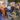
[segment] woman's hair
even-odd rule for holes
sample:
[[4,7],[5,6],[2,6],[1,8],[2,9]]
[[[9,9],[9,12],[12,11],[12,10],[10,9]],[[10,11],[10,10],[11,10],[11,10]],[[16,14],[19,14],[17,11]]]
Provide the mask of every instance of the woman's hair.
[[5,9],[5,16],[7,16],[8,18],[7,12],[6,8],[7,9],[6,7]]
[[1,8],[0,11],[1,13]]
[[2,13],[0,8],[0,10],[1,15]]
[[20,5],[19,8],[20,10]]

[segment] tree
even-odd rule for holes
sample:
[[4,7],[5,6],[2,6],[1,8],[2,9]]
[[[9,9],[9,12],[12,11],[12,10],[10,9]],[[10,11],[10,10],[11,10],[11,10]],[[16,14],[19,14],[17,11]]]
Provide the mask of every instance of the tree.
[[16,4],[18,2],[20,2],[20,0],[15,0]]
[[8,0],[8,2],[14,2],[16,0]]

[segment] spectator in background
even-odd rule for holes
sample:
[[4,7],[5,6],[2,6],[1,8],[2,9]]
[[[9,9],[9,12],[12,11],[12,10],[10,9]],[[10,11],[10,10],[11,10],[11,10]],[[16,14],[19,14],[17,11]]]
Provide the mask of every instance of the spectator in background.
[[11,7],[11,11],[12,13],[15,7],[15,2],[12,2],[10,3]]
[[11,6],[9,6],[7,8],[9,13],[10,11],[11,13]]
[[13,5],[11,8],[12,12],[13,12],[15,7]]

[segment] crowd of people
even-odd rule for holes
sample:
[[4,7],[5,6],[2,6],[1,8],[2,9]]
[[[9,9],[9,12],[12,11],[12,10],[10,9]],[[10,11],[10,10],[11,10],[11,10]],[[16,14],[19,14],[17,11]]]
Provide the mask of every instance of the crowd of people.
[[[16,10],[16,8],[19,8],[18,4],[12,4],[12,3],[10,4],[11,6],[8,6],[7,9],[11,10],[12,13],[13,10]],[[18,6],[18,7],[17,7]]]
[[[12,2],[11,1],[10,6],[7,7],[9,13],[10,11],[10,13],[14,15],[11,17],[15,18],[13,19],[16,20],[16,16],[20,16],[20,3],[16,3],[16,5],[14,1],[14,3]],[[10,16],[11,16],[11,15],[10,14]]]
[[[2,2],[0,6],[1,6],[0,9],[0,16],[4,16],[5,19],[5,17],[8,18],[8,15],[8,14],[6,13],[11,12],[9,13],[15,15],[14,17],[17,15],[20,16],[20,3],[16,3],[15,5],[15,2],[11,2],[10,5],[10,6],[5,7],[5,4]],[[12,15],[9,15],[9,17],[10,16]],[[14,13],[15,12],[17,13]],[[15,19],[16,18],[14,18],[14,19]]]
[[9,4],[12,6],[8,6],[8,9],[11,13],[13,11],[20,10],[20,3],[15,3],[17,4],[13,3]]

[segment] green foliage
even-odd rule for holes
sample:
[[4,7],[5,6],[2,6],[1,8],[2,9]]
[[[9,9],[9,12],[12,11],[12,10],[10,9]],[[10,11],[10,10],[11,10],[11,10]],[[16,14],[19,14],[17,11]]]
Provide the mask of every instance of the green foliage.
[[16,11],[16,15],[19,15],[19,13],[20,12]]
[[8,0],[8,2],[15,2],[13,1],[17,2],[15,3],[20,2],[20,0]]
[[8,2],[14,2],[16,0],[8,0]]
[[20,2],[20,0],[15,0],[16,3]]

